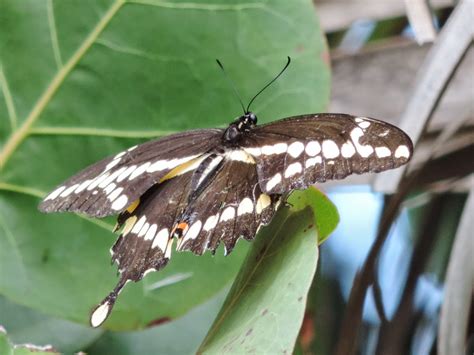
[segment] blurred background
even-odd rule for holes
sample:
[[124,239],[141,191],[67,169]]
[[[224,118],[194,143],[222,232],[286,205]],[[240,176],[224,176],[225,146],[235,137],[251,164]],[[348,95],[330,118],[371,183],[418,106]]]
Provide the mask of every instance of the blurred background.
[[[305,31],[297,33],[310,42],[323,33],[327,42],[294,50],[281,45],[278,58],[265,46],[274,73],[288,53],[296,58],[293,70],[301,75],[283,79],[269,99],[256,105],[256,112],[263,111],[266,121],[311,110],[348,113],[382,119],[396,125],[406,131],[416,146],[414,157],[407,167],[380,174],[357,176],[319,186],[337,206],[341,222],[331,237],[321,245],[318,270],[310,291],[306,312],[294,352],[298,354],[472,354],[474,350],[473,284],[474,150],[474,0],[316,0],[312,3],[302,1],[310,12],[298,12],[288,5],[288,18],[295,22],[304,17]],[[268,23],[258,18],[239,26],[247,58],[232,58],[232,45],[210,50],[205,59],[209,64],[195,73],[188,52],[167,54],[152,59],[165,63],[183,60],[190,67],[167,82],[158,75],[153,80],[139,70],[152,68],[137,62],[129,77],[106,76],[100,68],[120,66],[121,61],[86,56],[72,82],[58,96],[69,104],[58,113],[56,100],[46,110],[49,125],[39,125],[30,132],[35,137],[24,150],[13,156],[16,161],[33,156],[35,161],[43,159],[42,138],[51,134],[88,135],[87,129],[71,131],[68,121],[82,119],[85,127],[96,126],[95,136],[108,136],[107,124],[115,120],[132,132],[113,140],[71,142],[61,138],[48,145],[58,162],[72,160],[68,172],[51,167],[39,175],[46,183],[24,192],[35,198],[34,203],[8,195],[0,207],[5,210],[3,234],[8,242],[2,243],[4,260],[12,255],[11,238],[23,228],[19,216],[11,237],[7,229],[10,213],[31,208],[46,189],[110,150],[126,147],[136,140],[196,126],[223,125],[230,112],[220,107],[237,106],[230,89],[221,89],[226,85],[210,60],[222,54],[232,76],[237,78],[246,97],[265,80],[259,73],[266,63],[262,57],[257,68],[246,59],[261,48],[246,37],[266,37],[267,31],[285,31],[283,27],[263,29]],[[110,285],[102,285],[101,279],[113,278],[113,270],[99,271],[87,265],[84,274],[104,273],[96,279],[97,290],[87,290],[87,303],[75,313],[62,305],[51,312],[56,298],[79,297],[41,279],[43,285],[54,288],[54,293],[29,304],[13,295],[25,293],[20,286],[11,292],[8,279],[13,277],[7,263],[1,266],[0,322],[14,343],[50,344],[66,353],[82,350],[91,354],[194,353],[218,312],[245,252],[243,249],[227,273],[218,276],[219,284],[179,312],[166,303],[174,319],[161,318],[145,330],[131,331],[117,326],[113,330],[91,329],[82,324],[89,308]],[[22,63],[22,55],[7,54],[5,50],[15,42],[5,40],[17,14],[24,10],[30,20],[38,13],[51,20],[51,9],[72,15],[80,7],[77,2],[45,2],[45,9],[25,8],[0,0],[0,20],[4,30],[0,37],[0,84],[7,104],[0,108],[5,117],[21,116],[21,112],[12,112],[6,88],[8,63],[19,61],[28,75],[35,62]],[[120,30],[97,41],[96,46],[145,58],[150,54],[114,45],[121,40],[120,34],[133,37],[135,23],[125,26],[119,13]],[[12,194],[19,189],[12,181],[29,181],[20,174],[28,169],[17,168],[3,171],[0,188]],[[107,255],[100,254],[113,242],[113,237],[99,241],[86,255],[101,265],[107,265]],[[71,35],[71,42],[65,41],[59,32],[59,41],[66,49],[54,51],[56,63],[64,63],[78,39]],[[134,120],[120,116],[132,117],[144,105],[140,125],[157,128],[159,132],[134,131]],[[44,228],[43,235],[62,241],[69,229],[69,220],[57,230]],[[205,44],[212,41],[205,32],[196,43],[176,35],[194,50],[206,52]],[[119,91],[137,93],[143,86],[141,97],[123,105],[112,93]],[[150,36],[137,36],[136,43],[166,42],[159,31],[150,31]],[[79,30],[88,23],[59,18],[56,14],[57,25]],[[217,29],[235,25],[234,21],[220,20],[216,11],[210,23]],[[101,238],[79,224],[70,234],[84,233],[90,242]],[[99,94],[111,109],[105,113],[99,104],[90,113],[83,107],[94,104]],[[192,90],[186,93],[178,82],[186,76],[193,76]],[[60,151],[65,144],[71,144],[71,152],[87,152],[87,160]],[[163,83],[173,82],[162,96],[151,90]],[[63,289],[82,290],[87,283],[81,280]],[[185,1],[160,4],[165,8],[189,6]],[[64,280],[79,279],[79,271],[64,272]],[[178,271],[185,280],[190,271],[176,266],[166,276]],[[90,13],[100,14],[103,1],[90,6]],[[155,21],[180,26],[181,22],[162,17]],[[161,108],[160,104],[180,99],[175,108]],[[57,254],[43,252],[37,259],[54,259]],[[77,96],[77,86],[87,88],[90,83],[98,92],[83,89]],[[297,60],[309,53],[315,63]],[[206,93],[207,101],[199,102],[198,90]],[[299,88],[310,80],[320,86]],[[181,265],[197,263],[183,256]],[[7,121],[1,118],[0,127],[6,131]],[[304,102],[309,97],[318,97],[310,105]],[[148,101],[156,103],[155,109],[146,106]],[[308,78],[300,73],[308,68]],[[131,292],[123,297],[134,300]],[[47,299],[52,308],[43,307]],[[89,65],[95,59],[100,66]],[[74,242],[78,250],[85,246]],[[237,76],[238,66],[245,67]],[[59,122],[62,127],[51,129]]]
[[[334,235],[321,248],[321,271],[313,285],[313,296],[300,337],[300,349],[302,353],[421,354],[471,354],[473,350],[472,284],[473,206],[472,202],[474,159],[474,53],[472,46],[474,22],[472,2],[454,1],[323,1],[315,1],[331,50],[333,76],[330,111],[373,115],[387,119],[405,130],[416,142],[416,155],[404,175],[391,172],[373,176],[357,176],[324,187],[338,208],[342,220]],[[460,302],[459,307],[450,307],[450,302]],[[360,324],[356,319],[359,312],[363,318]]]
[[473,278],[473,228],[474,114],[474,53],[472,46],[474,27],[473,1],[322,1],[314,1],[329,42],[333,73],[330,112],[346,112],[383,117],[402,128],[416,141],[415,155],[408,169],[402,173],[398,171],[371,176],[357,176],[323,187],[337,206],[341,217],[341,222],[335,233],[321,248],[320,269],[312,288],[313,295],[300,336],[300,353],[335,354],[457,354],[473,352],[473,319],[472,312]]

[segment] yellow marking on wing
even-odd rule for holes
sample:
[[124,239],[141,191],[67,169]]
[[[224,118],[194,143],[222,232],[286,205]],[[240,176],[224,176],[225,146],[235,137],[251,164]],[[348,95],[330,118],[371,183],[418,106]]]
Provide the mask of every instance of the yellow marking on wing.
[[125,210],[131,214],[138,206],[140,202],[140,198],[139,198],[133,202],[133,203]]
[[165,181],[173,178],[177,176],[181,175],[190,170],[192,170],[194,164],[195,166],[196,164],[195,169],[205,157],[206,155],[202,156],[200,156],[196,158],[182,164],[169,171],[165,176],[160,179],[159,183],[161,183]]

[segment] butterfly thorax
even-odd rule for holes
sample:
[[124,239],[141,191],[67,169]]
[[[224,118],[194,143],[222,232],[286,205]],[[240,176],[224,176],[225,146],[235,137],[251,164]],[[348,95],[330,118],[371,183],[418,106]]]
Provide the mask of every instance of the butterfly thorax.
[[242,135],[251,130],[257,124],[257,119],[256,115],[252,112],[248,112],[243,115],[239,117],[233,122],[229,126],[224,133],[223,138],[224,142],[228,144],[234,145],[238,143]]

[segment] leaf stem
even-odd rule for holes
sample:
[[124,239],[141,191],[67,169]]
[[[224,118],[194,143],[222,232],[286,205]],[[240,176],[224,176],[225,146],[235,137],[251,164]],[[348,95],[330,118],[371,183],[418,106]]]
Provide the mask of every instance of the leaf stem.
[[21,126],[12,134],[5,144],[3,149],[0,153],[0,171],[4,166],[17,147],[26,137],[30,132],[31,127],[35,122],[43,111],[65,79],[72,70],[89,49],[97,38],[102,32],[123,4],[125,0],[116,0],[95,27],[82,44],[65,64],[56,74],[46,89],[36,103]]

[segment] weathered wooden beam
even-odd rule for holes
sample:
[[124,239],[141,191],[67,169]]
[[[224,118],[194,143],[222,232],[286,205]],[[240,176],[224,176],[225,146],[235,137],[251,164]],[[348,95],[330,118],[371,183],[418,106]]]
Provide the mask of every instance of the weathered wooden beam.
[[[416,144],[425,130],[431,119],[456,71],[466,55],[474,37],[474,29],[472,25],[474,21],[474,0],[460,0],[425,59],[417,75],[415,86],[411,92],[410,99],[404,109],[399,124],[400,128],[407,132]],[[405,166],[401,168],[380,174],[376,178],[373,185],[375,190],[387,193],[394,193],[405,171]],[[458,116],[450,125],[458,125],[458,121],[466,118]]]
[[[410,41],[399,39],[380,45],[373,45],[354,55],[343,54],[337,51],[332,52],[333,81],[332,88],[332,97],[329,111],[334,112],[342,112],[378,118],[394,124],[399,125],[402,114],[410,99],[416,82],[417,75],[432,45],[426,45],[421,47]],[[463,121],[464,126],[474,127],[474,88],[472,82],[474,75],[474,48],[471,48],[457,70],[432,117],[428,128],[428,132],[440,132],[453,122]],[[377,174],[367,174],[358,176],[351,176],[345,180],[326,183],[323,187],[328,188],[339,185],[358,184],[372,184]],[[428,140],[419,146],[413,160],[418,165],[427,159],[432,150],[433,140]],[[447,150],[450,145],[443,145]],[[462,148],[456,145],[455,149]]]
[[[378,118],[398,125],[404,109],[412,96],[418,72],[421,68],[426,57],[432,46],[426,45],[421,47],[410,41],[402,40],[394,40],[390,44],[378,45],[369,47],[355,55],[343,55],[334,50],[332,56],[333,78],[330,111],[335,112],[345,112]],[[429,131],[440,131],[449,123],[460,118],[467,118],[469,123],[474,125],[474,89],[472,81],[474,77],[474,49],[471,48],[456,72],[440,103],[430,123]]]
[[417,43],[421,45],[421,44],[433,42],[436,37],[436,30],[434,25],[434,21],[432,11],[428,3],[428,0],[405,0],[406,11],[410,24],[415,36]]
[[[405,15],[406,11],[405,3],[400,0],[314,0],[315,4],[317,8],[322,27],[327,32],[332,32],[348,28],[354,21],[362,19],[369,19],[378,20]],[[430,0],[430,6],[435,9],[444,8],[454,6],[456,0]]]

